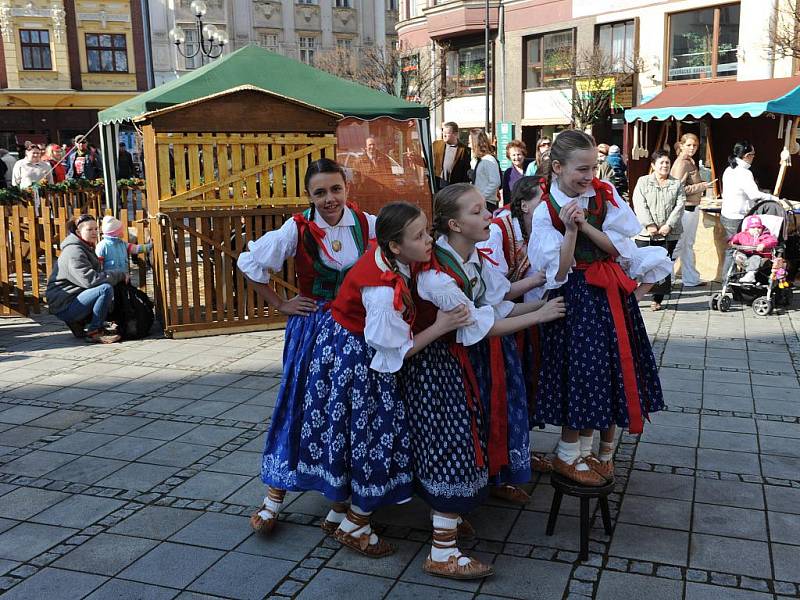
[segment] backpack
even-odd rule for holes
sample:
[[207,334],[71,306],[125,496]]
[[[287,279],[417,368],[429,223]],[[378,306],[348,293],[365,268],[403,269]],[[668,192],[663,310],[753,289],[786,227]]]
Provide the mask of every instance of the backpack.
[[148,335],[155,320],[154,309],[154,304],[144,292],[128,283],[123,282],[115,285],[114,306],[111,319],[117,324],[119,335],[125,340],[142,339]]

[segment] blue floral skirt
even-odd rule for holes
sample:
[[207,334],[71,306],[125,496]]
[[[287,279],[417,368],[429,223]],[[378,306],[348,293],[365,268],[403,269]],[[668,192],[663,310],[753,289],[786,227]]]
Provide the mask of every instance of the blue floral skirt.
[[475,436],[482,456],[486,457],[486,442],[482,411],[479,400],[471,406],[466,397],[464,378],[459,360],[451,353],[448,342],[440,340],[431,344],[408,360],[401,374],[405,402],[408,408],[413,450],[415,491],[436,511],[454,513],[466,513],[476,509],[486,496],[488,473],[486,466],[479,466]]
[[399,391],[396,374],[377,372],[369,367],[375,352],[365,341],[363,335],[352,333],[337,323],[329,313],[323,319],[309,366],[304,403],[299,454],[296,470],[296,485],[298,489],[319,491],[332,501],[344,501],[351,496],[353,504],[364,510],[371,511],[387,504],[401,503],[411,498],[413,487],[411,438],[406,409]]
[[261,478],[264,483],[275,488],[287,490],[296,490],[296,470],[303,413],[303,402],[305,394],[305,385],[315,341],[319,333],[323,318],[330,313],[322,307],[326,303],[318,302],[316,311],[308,316],[290,316],[287,321],[284,338],[282,381],[278,393],[267,436],[261,464]]
[[[629,416],[625,394],[616,332],[605,290],[588,284],[582,271],[575,271],[569,275],[567,282],[560,288],[551,292],[550,297],[564,296],[566,304],[566,317],[546,324],[541,327],[542,364],[540,368],[534,420],[578,430],[591,428],[603,430],[615,424],[621,427],[629,426]],[[631,293],[623,302],[629,339],[631,344],[643,419],[649,414],[664,409],[664,403],[656,362],[635,296]]]
[[[499,473],[490,477],[489,483],[495,485],[528,483],[531,479],[528,399],[516,335],[510,335],[500,338],[505,368],[505,376],[507,407],[505,418],[507,422],[507,445],[508,449],[507,464],[501,468]],[[490,435],[491,427],[491,391],[495,384],[490,367],[490,339],[485,339],[469,348],[469,353],[478,381],[485,419],[487,440],[491,441]]]

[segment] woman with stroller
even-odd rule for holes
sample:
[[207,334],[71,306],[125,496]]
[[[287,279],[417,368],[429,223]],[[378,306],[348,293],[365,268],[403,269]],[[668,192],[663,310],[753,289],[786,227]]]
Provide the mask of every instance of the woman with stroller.
[[[778,198],[768,193],[760,191],[750,170],[756,154],[755,147],[748,141],[744,140],[736,143],[728,160],[729,166],[724,172],[722,178],[723,193],[722,194],[721,221],[729,240],[739,232],[744,218],[758,201],[767,200],[777,200]],[[734,249],[729,246],[726,251],[722,273],[725,280],[733,259]]]
[[[653,246],[664,247],[671,258],[682,232],[682,217],[686,200],[686,196],[682,182],[670,174],[671,163],[668,153],[663,150],[656,150],[651,157],[653,173],[640,177],[633,192],[633,204],[636,215],[643,228],[635,240],[638,247]],[[658,311],[662,309],[663,297],[671,290],[671,276],[667,277],[652,287],[651,291],[652,295],[651,310]]]

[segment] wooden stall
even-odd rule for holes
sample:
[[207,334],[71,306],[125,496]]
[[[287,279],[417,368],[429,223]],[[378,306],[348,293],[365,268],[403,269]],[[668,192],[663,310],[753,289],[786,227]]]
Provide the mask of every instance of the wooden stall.
[[[696,162],[702,162],[701,174],[716,182],[701,205],[702,217],[699,222],[695,245],[696,265],[702,279],[719,281],[727,238],[718,218],[722,192],[722,176],[734,144],[741,140],[749,140],[758,152],[752,167],[753,174],[760,188],[792,200],[800,200],[800,155],[794,154],[791,166],[780,159],[785,146],[793,153],[800,149],[797,143],[797,125],[800,120],[800,77],[756,81],[727,81],[669,86],[656,97],[640,106],[626,111],[625,151],[631,192],[639,177],[648,173],[650,168],[649,155],[658,148],[668,150],[674,161],[676,154],[675,145],[682,134],[692,132],[700,138],[701,145],[694,157]],[[676,265],[679,276],[680,262]]]

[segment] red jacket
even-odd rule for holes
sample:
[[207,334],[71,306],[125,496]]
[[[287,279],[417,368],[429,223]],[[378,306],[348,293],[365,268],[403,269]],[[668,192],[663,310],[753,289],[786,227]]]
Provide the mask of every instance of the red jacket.
[[764,251],[758,252],[752,252],[758,254],[763,257],[767,257],[771,256],[770,250],[777,246],[778,240],[771,234],[769,230],[765,228],[758,237],[752,237],[748,231],[743,231],[736,234],[731,238],[730,243],[735,245],[750,246],[755,247],[762,244],[764,245]]

